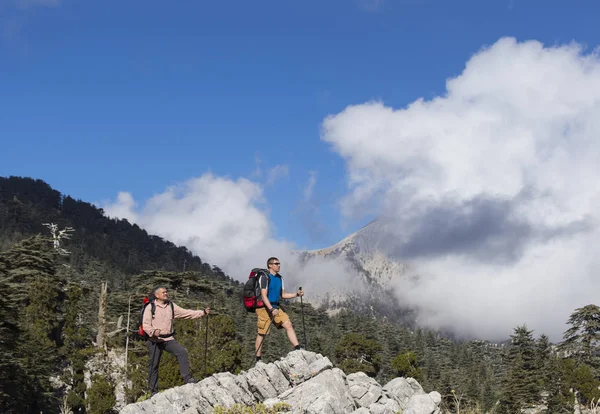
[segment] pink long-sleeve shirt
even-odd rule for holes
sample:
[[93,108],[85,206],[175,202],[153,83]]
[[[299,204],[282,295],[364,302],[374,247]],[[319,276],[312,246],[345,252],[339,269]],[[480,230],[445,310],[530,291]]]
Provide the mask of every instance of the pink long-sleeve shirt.
[[174,340],[173,335],[165,338],[153,337],[155,330],[160,329],[160,335],[172,333],[174,329],[173,325],[174,319],[194,319],[202,317],[205,314],[203,310],[190,310],[184,309],[173,303],[174,317],[169,303],[159,303],[157,300],[156,303],[154,318],[152,317],[151,306],[147,306],[143,314],[142,325],[145,332],[150,336],[150,340],[157,342]]

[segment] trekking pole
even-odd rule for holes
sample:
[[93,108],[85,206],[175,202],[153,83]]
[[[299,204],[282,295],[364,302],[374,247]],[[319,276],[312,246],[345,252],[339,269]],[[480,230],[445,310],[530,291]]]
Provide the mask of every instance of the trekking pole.
[[[303,305],[303,300],[301,295],[300,297],[301,302],[301,306],[302,324],[303,328],[304,344],[306,350],[307,348],[307,342],[306,335],[304,318]],[[299,290],[300,291],[302,291],[302,287],[300,285]]]
[[[206,326],[205,343],[204,363],[204,377],[206,377],[207,369],[207,355],[208,339],[209,319],[209,313],[206,313]],[[205,311],[206,312],[206,308]]]

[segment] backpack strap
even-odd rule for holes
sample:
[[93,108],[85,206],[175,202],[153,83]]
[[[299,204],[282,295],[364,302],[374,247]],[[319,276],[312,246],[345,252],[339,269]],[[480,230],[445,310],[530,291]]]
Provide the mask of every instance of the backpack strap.
[[[154,318],[155,314],[155,311],[156,307],[154,299],[150,301],[152,318]],[[172,336],[174,336],[176,332],[174,329],[173,332],[168,334],[163,334],[157,336],[160,338],[166,338]],[[174,303],[171,301],[169,301],[170,306],[172,311],[172,317],[174,321]]]
[[[174,314],[174,304],[171,300],[170,302],[169,300],[172,312],[173,328],[174,326],[174,321],[175,317]],[[173,336],[175,335],[176,331],[174,328],[173,331],[171,334]]]
[[281,278],[281,282],[280,297],[283,293],[283,292],[285,289],[284,279],[282,275],[279,272],[280,280]]
[[260,288],[260,282],[262,277],[265,276],[267,277],[267,284],[266,288],[267,290],[270,282],[270,277],[269,272],[264,269],[253,269],[256,270],[256,274],[254,277],[256,281],[256,282],[259,286],[259,290]]

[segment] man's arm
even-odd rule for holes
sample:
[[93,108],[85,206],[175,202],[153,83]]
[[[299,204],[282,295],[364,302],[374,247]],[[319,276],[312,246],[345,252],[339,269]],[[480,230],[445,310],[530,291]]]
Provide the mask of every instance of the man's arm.
[[284,299],[290,299],[295,298],[299,296],[303,296],[304,294],[305,293],[301,290],[298,290],[298,292],[290,293],[286,292],[284,282],[282,277],[282,292],[281,297]]
[[272,310],[272,306],[268,298],[268,291],[266,288],[262,288],[261,290],[261,294],[262,300],[267,310]]
[[174,311],[174,318],[179,319],[195,319],[200,318],[204,316],[210,312],[210,308],[206,308],[206,310],[192,310],[184,309],[173,303]]
[[290,293],[283,291],[281,297],[284,299],[290,299],[295,298],[299,296],[303,296],[304,294],[304,292],[300,290],[298,292]]

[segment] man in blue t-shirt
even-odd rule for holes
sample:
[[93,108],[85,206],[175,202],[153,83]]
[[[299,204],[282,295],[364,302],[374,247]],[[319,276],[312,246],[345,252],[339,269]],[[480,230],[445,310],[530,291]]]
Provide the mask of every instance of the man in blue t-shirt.
[[258,333],[256,340],[256,358],[258,362],[261,358],[262,343],[272,320],[278,328],[284,328],[291,343],[296,350],[301,348],[288,315],[280,308],[279,303],[280,299],[289,299],[304,295],[303,290],[293,293],[286,293],[283,279],[279,273],[281,265],[280,261],[275,257],[270,257],[267,262],[267,266],[271,276],[261,275],[259,281],[261,290],[262,300],[265,306],[256,309]]

